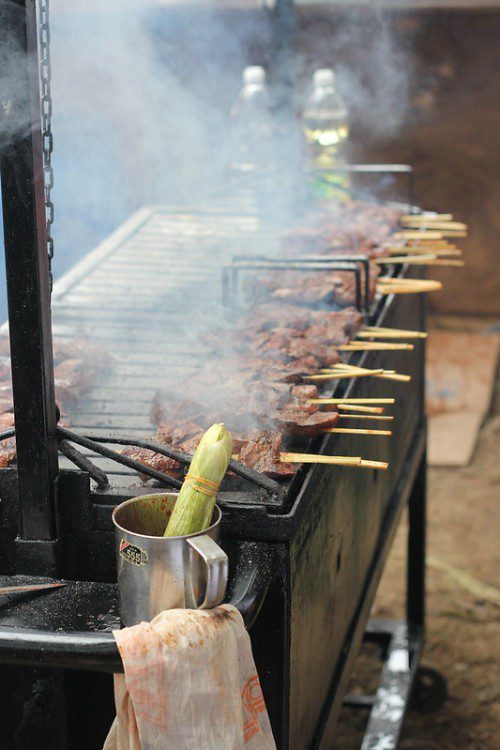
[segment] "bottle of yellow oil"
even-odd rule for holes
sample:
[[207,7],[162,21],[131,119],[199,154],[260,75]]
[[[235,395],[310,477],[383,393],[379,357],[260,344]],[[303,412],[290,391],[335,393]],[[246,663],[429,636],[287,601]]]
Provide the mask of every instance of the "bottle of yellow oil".
[[313,80],[313,89],[303,113],[303,131],[306,143],[307,155],[307,167],[313,183],[314,192],[318,197],[345,200],[349,198],[350,179],[342,169],[346,165],[345,148],[349,133],[349,120],[347,108],[336,88],[334,71],[330,69],[320,69],[315,72]]

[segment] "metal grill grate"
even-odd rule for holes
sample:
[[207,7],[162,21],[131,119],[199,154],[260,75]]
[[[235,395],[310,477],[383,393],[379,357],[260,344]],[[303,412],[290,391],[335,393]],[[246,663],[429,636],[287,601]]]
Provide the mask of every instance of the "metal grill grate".
[[[160,206],[139,211],[55,285],[52,303],[55,341],[68,342],[75,338],[84,338],[108,351],[112,360],[110,370],[99,377],[92,390],[70,416],[72,428],[90,429],[95,433],[114,429],[140,436],[153,432],[149,417],[151,399],[158,389],[176,385],[196,370],[205,354],[197,334],[203,327],[220,325],[228,311],[222,306],[221,271],[235,253],[273,251],[278,241],[277,236],[262,227],[255,213],[250,211],[230,214],[225,207],[204,211],[167,210]],[[98,466],[111,473],[125,475],[132,472],[89,453]],[[60,458],[63,469],[70,466],[66,458]]]

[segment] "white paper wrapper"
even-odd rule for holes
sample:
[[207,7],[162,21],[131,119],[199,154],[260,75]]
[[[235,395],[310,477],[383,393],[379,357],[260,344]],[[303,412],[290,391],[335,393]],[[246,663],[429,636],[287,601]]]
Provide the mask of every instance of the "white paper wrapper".
[[102,750],[190,750],[198,748],[205,750],[275,750],[270,724],[252,654],[250,640],[239,611],[229,605],[222,605],[212,610],[196,610],[180,609],[164,611],[152,621],[114,632],[125,670],[123,675],[115,675],[115,699],[117,716]]

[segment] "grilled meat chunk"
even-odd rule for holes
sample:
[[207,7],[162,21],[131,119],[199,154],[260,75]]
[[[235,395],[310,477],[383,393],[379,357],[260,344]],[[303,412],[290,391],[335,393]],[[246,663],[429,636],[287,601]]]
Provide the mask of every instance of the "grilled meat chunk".
[[266,431],[262,432],[254,431],[249,437],[239,452],[238,459],[241,463],[274,479],[288,479],[294,476],[297,469],[296,465],[292,464],[282,463],[280,459],[280,455],[282,448],[282,435],[277,432]]
[[281,410],[276,412],[274,416],[274,421],[277,427],[287,434],[292,436],[306,438],[313,437],[334,426],[339,418],[339,414],[334,411],[317,411],[313,413],[308,413],[297,406],[291,405]]
[[[15,459],[16,455],[15,438],[9,438],[0,442],[0,468],[4,468],[10,465]],[[8,412],[0,414],[0,432],[4,431],[14,426],[14,416],[11,412]]]

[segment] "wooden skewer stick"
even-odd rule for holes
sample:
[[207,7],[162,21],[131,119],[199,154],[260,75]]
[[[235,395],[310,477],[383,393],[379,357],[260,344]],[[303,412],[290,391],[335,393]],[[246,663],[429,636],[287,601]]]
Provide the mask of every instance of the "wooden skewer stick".
[[[427,250],[428,252],[414,255],[410,254],[397,256],[395,255],[387,257],[387,256],[375,258],[374,257],[373,262],[379,265],[384,265],[390,262],[391,263],[404,262],[411,262],[411,260],[422,262],[439,259],[438,256],[434,253]],[[408,247],[408,252],[411,253],[412,249]]]
[[377,286],[376,290],[378,294],[384,296],[403,294],[420,294],[429,293],[433,291],[439,291],[442,289],[442,285],[437,286],[430,288],[414,288],[404,287],[390,286],[392,287],[384,286]]
[[401,230],[393,234],[392,237],[405,240],[441,240],[445,238],[444,233],[434,230],[418,229],[420,230]]
[[370,370],[345,364],[338,364],[326,375],[311,376],[319,380],[338,378],[338,374],[339,370],[346,373],[345,377],[354,377],[363,376],[363,374],[373,375],[375,377],[401,382],[411,382],[411,376],[397,373],[393,370],[383,370],[379,372],[375,370]]
[[436,283],[434,280],[414,278],[405,278],[386,276],[380,276],[377,281],[385,285],[393,284],[399,286],[431,286]]
[[372,461],[364,459],[360,457],[332,456],[313,454],[291,453],[280,453],[280,461],[286,463],[316,463],[332,465],[372,468],[384,470],[388,469],[388,463],[384,462]]
[[[359,366],[355,365],[350,365],[352,364],[342,362],[338,362],[338,363],[322,370],[324,372],[328,372],[339,369],[344,370],[357,370],[361,371],[365,369],[370,369],[368,368],[363,368]],[[387,370],[382,369],[382,372],[390,372]],[[393,373],[396,371],[391,371]]]
[[319,381],[335,379],[343,379],[351,377],[366,377],[380,375],[384,373],[384,369],[370,370],[363,370],[360,368],[356,370],[344,370],[342,367],[342,370],[331,370],[327,372],[323,372],[320,374],[308,376],[304,378],[306,380]]
[[434,239],[430,239],[422,238],[424,239],[411,240],[407,240],[406,246],[411,247],[426,247],[430,249],[457,247],[446,238],[438,240]]
[[58,582],[52,583],[38,584],[34,584],[0,587],[0,596],[8,594],[17,593],[22,593],[35,592],[58,588],[63,587],[67,585],[66,583]]
[[403,223],[405,228],[418,228],[423,227],[438,231],[445,230],[467,231],[467,224],[462,222],[441,220],[437,221],[426,221],[414,218],[413,220],[407,220]]
[[280,461],[286,463],[318,463],[345,466],[357,466],[361,465],[362,457],[340,456],[332,456],[315,454],[295,453],[282,452],[280,455]]
[[335,404],[394,404],[396,400],[395,398],[380,398],[325,398],[307,399],[307,403],[315,403],[324,404],[328,403]]
[[387,258],[378,258],[373,261],[378,265],[399,264],[420,265],[443,266],[452,266],[461,267],[465,266],[465,262],[462,260],[450,259],[442,259],[433,254],[434,255],[406,256],[390,256]]
[[[325,368],[320,370],[319,373],[322,375],[328,375],[332,380],[332,377],[336,377],[337,374],[343,374],[344,372],[353,374],[357,371],[350,365],[340,365],[333,368]],[[368,370],[369,374],[396,374],[396,370],[387,370],[381,369],[381,371],[373,370],[374,371]],[[359,368],[360,372],[364,368]]]
[[386,421],[390,421],[394,420],[394,416],[384,416],[365,414],[345,414],[339,413],[339,419],[362,419]]
[[428,240],[441,240],[454,237],[457,238],[462,238],[467,237],[467,230],[451,229],[430,229],[422,228],[420,229],[404,229],[397,232],[391,236],[398,239],[418,241],[427,239]]
[[359,466],[363,468],[371,468],[381,470],[387,470],[389,465],[387,462],[374,461],[362,459],[362,460]]
[[341,371],[352,372],[361,372],[367,370],[373,373],[378,374],[394,374],[397,372],[394,370],[388,370],[382,368],[380,373],[376,370],[369,370],[369,368],[363,368],[359,366],[356,366],[346,363],[341,362],[329,368],[325,368],[320,371],[324,373],[329,373]]
[[409,338],[411,339],[418,338],[426,339],[428,335],[426,332],[400,329],[395,329],[380,327],[367,327],[357,332],[356,337],[359,338]]
[[336,433],[362,435],[368,435],[391,436],[393,433],[389,430],[367,429],[364,428],[329,428],[324,431],[327,433]]
[[456,230],[448,229],[446,230],[439,230],[445,238],[451,238],[462,239],[468,237],[468,232],[465,230]]
[[408,214],[400,216],[400,222],[404,222],[408,220],[413,220],[418,219],[427,220],[429,219],[439,221],[453,221],[453,214],[449,213],[441,213],[443,214],[435,213],[430,214]]
[[398,350],[413,351],[415,346],[411,344],[401,343],[373,342],[366,341],[359,342],[353,341],[348,344],[339,346],[336,348],[340,351],[396,351]]
[[364,417],[367,413],[381,415],[384,411],[384,407],[375,407],[356,405],[344,404],[340,404],[336,406],[338,411],[349,411],[362,412],[362,414],[349,415],[339,414],[339,417]]
[[[367,325],[361,330],[380,332],[378,331],[389,332],[394,332],[415,333],[415,331],[408,329],[397,329],[392,327],[378,326],[371,326]],[[417,331],[416,333],[422,333]]]
[[394,294],[405,294],[422,293],[441,290],[443,286],[441,282],[433,280],[425,281],[423,280],[419,283],[413,283],[409,284],[405,283],[377,283],[376,289],[377,293],[385,295]]
[[402,257],[402,254],[413,256],[423,256],[432,253],[435,258],[462,257],[462,251],[457,247],[452,245],[435,248],[431,246],[406,245],[401,247],[388,247],[384,248],[386,255],[380,257],[392,257],[390,256]]

